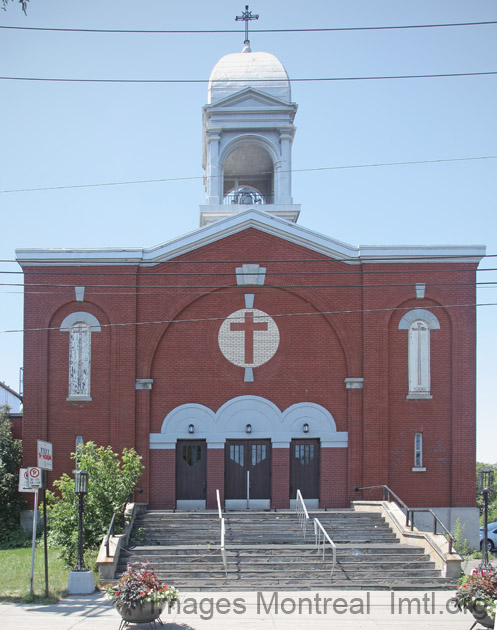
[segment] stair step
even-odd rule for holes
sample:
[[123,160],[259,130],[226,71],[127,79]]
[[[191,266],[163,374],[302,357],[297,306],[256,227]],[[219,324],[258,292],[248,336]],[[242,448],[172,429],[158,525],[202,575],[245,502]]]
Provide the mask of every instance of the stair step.
[[311,519],[317,517],[336,545],[336,565],[332,576],[332,556],[330,547],[326,549],[324,561],[315,548],[312,522],[308,523],[305,539],[295,511],[249,511],[245,512],[229,511],[224,514],[226,547],[224,554],[227,564],[226,571],[220,549],[220,522],[217,512],[189,512],[151,511],[139,516],[134,523],[136,540],[131,540],[127,549],[121,551],[117,573],[124,571],[128,562],[145,562],[154,567],[161,579],[183,590],[215,591],[258,590],[305,590],[326,588],[341,589],[388,589],[455,588],[454,580],[441,577],[423,548],[403,545],[380,514],[343,509],[334,511],[313,511],[309,513]]

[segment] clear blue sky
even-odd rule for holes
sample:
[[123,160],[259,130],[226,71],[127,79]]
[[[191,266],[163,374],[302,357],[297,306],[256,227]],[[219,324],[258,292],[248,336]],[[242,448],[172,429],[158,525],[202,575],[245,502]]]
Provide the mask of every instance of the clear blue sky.
[[[0,81],[0,190],[66,186],[180,177],[193,178],[182,181],[0,194],[1,225],[0,258],[12,261],[16,247],[150,247],[198,227],[198,205],[204,202],[201,162],[201,107],[206,101],[206,84],[112,84]],[[299,105],[293,155],[293,169],[489,156],[497,155],[497,76],[407,80],[293,83],[292,97]],[[351,244],[486,244],[488,254],[497,254],[497,159],[294,173],[293,199],[302,205],[300,224]],[[480,26],[405,30],[318,33],[252,33],[252,49],[273,52],[284,64],[291,78],[497,71],[497,25]],[[0,76],[138,79],[206,79],[220,56],[242,49],[243,34],[157,35],[32,32],[0,29]],[[102,29],[243,29],[233,18],[243,10],[245,0],[185,1],[88,0],[81,2],[30,0],[27,18],[15,3],[0,13],[0,25]],[[380,26],[497,20],[495,0],[328,1],[260,0],[249,7],[261,17],[251,28],[278,28]],[[497,426],[495,406],[496,306],[478,308],[478,455],[480,460],[497,462]],[[0,378],[16,390],[22,358],[22,334],[0,334]],[[22,329],[22,288],[1,286],[0,330]],[[496,288],[479,289],[479,303],[497,302]],[[481,271],[479,281],[497,281],[497,272]],[[22,276],[1,274],[2,282],[22,282]],[[484,260],[480,268],[497,268],[497,257]],[[1,271],[19,269],[14,264],[0,263]]]

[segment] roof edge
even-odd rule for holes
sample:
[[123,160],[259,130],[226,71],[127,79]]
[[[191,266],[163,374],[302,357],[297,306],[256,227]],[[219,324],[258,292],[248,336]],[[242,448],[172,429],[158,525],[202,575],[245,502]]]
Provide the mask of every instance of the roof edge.
[[482,245],[431,245],[353,246],[301,226],[270,215],[263,211],[249,208],[236,214],[199,228],[191,232],[150,248],[40,249],[16,249],[16,259],[22,268],[37,265],[79,265],[84,264],[103,265],[152,265],[175,258],[249,228],[254,228],[307,248],[330,258],[352,264],[382,262],[388,263],[419,262],[471,262],[478,263],[485,256],[486,247]]

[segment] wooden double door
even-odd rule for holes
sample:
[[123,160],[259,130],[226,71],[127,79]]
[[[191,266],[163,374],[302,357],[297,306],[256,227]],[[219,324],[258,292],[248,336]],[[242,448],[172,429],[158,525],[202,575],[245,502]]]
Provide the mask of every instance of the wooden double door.
[[[259,440],[243,439],[241,440],[227,440],[225,447],[225,499],[230,500],[248,500],[253,502],[259,500],[271,500],[271,440]],[[257,507],[254,503],[251,507]]]

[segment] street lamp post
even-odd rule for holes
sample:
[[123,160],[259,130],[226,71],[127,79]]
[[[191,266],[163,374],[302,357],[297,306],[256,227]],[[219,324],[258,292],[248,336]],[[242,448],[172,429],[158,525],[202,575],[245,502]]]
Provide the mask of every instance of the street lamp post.
[[488,570],[493,568],[489,560],[488,551],[488,497],[490,490],[493,486],[494,480],[494,472],[491,468],[485,467],[480,471],[479,484],[479,489],[482,494],[484,510],[484,518],[482,560],[479,569],[483,571]]
[[78,555],[77,564],[75,570],[78,571],[85,571],[86,569],[84,562],[83,533],[83,517],[84,497],[88,492],[88,473],[83,470],[77,470],[75,473],[75,492],[79,498],[78,523]]
[[94,592],[95,586],[93,572],[86,569],[84,562],[83,527],[84,498],[88,493],[88,473],[79,469],[75,471],[75,494],[79,497],[78,520],[78,555],[76,567],[69,575],[68,590],[69,594],[89,594]]

